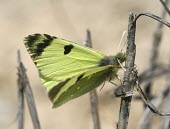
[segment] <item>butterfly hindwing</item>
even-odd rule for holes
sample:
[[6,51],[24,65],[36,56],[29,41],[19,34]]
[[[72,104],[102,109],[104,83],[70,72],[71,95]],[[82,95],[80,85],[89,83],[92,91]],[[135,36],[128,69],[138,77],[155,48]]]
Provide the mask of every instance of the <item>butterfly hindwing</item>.
[[33,34],[25,38],[25,44],[31,56],[40,72],[40,74],[42,78],[44,83],[51,83],[50,85],[50,86],[54,85],[52,83],[59,83],[59,82],[76,75],[83,73],[92,68],[98,67],[98,64],[101,59],[105,57],[105,55],[99,52],[83,46],[77,44],[66,40],[47,35],[48,34]]
[[[69,78],[55,86],[53,86],[53,88],[48,90],[48,93],[49,97],[53,103],[53,107],[57,107],[67,102],[68,101],[80,96],[92,90],[98,86],[103,82],[107,80],[106,79],[110,76],[114,76],[112,75],[114,74],[112,70],[113,66],[105,66],[103,67],[99,67],[81,74],[73,77],[71,78]],[[115,72],[116,74],[116,71]]]

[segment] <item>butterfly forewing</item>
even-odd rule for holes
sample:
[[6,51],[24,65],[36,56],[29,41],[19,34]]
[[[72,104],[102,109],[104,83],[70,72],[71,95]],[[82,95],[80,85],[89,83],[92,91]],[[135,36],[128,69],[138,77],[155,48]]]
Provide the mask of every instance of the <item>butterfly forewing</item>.
[[101,59],[105,57],[105,55],[97,51],[95,51],[91,49],[77,44],[66,40],[47,35],[48,34],[35,34],[33,35],[29,35],[29,36],[25,38],[25,43],[27,48],[39,70],[42,77],[45,77],[44,82],[52,81],[59,82],[76,75],[78,75],[92,68],[98,67],[98,63]]

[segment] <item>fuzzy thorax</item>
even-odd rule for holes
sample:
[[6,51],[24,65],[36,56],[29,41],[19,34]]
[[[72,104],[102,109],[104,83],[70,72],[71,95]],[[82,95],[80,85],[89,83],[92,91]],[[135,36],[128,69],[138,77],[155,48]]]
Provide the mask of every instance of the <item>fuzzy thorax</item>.
[[107,56],[101,60],[100,59],[99,66],[99,67],[103,66],[112,65],[116,67],[120,67],[120,63],[123,63],[124,62],[126,58],[126,54],[124,53],[118,53],[117,55],[113,56]]

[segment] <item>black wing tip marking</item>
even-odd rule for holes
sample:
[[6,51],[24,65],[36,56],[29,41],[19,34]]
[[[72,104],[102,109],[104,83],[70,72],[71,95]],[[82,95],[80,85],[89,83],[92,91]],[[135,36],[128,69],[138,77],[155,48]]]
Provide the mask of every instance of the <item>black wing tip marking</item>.
[[52,41],[58,37],[47,35],[49,34],[37,34],[39,33],[35,34],[29,35],[26,37],[25,36],[24,43],[28,51],[31,55],[32,58],[34,59],[42,54],[42,53],[47,46],[49,46]]

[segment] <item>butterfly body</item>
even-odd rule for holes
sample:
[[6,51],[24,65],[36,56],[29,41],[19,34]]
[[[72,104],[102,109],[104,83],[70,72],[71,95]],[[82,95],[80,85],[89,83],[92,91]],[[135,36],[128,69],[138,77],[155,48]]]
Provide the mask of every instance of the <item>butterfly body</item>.
[[103,82],[107,79],[115,77],[117,72],[120,67],[120,63],[124,62],[126,57],[124,53],[119,53],[115,56],[107,56],[100,52],[87,47],[85,47],[75,43],[69,41],[45,34],[33,34],[25,38],[25,42],[26,47],[38,69],[39,70],[41,79],[48,91],[48,95],[53,103],[53,107],[57,107],[67,102],[68,101],[80,96],[92,90],[97,87]]

